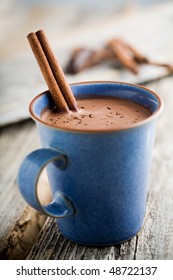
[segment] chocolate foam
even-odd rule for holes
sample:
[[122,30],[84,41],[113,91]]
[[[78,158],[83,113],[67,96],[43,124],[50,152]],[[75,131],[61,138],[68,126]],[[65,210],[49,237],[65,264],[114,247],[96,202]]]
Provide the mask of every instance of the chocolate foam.
[[62,113],[57,112],[56,108],[44,110],[42,114],[42,120],[48,124],[59,128],[79,130],[92,130],[119,129],[132,126],[134,124],[142,121],[149,117],[151,113],[148,108],[143,107],[139,104],[135,103],[125,100],[116,98],[100,97],[93,97],[95,98],[81,99],[77,100],[79,110],[78,112]]

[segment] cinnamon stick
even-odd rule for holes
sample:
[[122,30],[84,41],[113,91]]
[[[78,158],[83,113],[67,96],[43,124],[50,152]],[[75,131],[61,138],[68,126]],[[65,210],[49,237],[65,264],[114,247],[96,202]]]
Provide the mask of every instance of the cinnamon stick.
[[118,39],[112,39],[114,40],[110,40],[107,44],[107,47],[113,51],[115,55],[115,56],[124,66],[130,70],[135,74],[138,74],[138,65],[135,61],[128,53],[124,51],[124,47],[122,42]]
[[165,63],[162,63],[150,60],[149,58],[148,61],[145,63],[147,64],[155,66],[165,67],[170,73],[173,73],[173,65]]
[[75,99],[73,94],[68,83],[67,82],[64,74],[61,67],[54,54],[49,43],[45,33],[43,30],[40,30],[36,32],[36,34],[37,36],[41,45],[47,59],[51,68],[55,79],[59,87],[66,102],[67,103],[70,110],[77,111],[78,109],[76,99]]
[[172,73],[173,71],[173,65],[166,63],[162,63],[154,61],[146,57],[142,54],[133,46],[129,44],[128,44],[121,39],[122,42],[124,46],[125,47],[132,52],[133,57],[137,63],[142,64],[147,64],[151,65],[164,67],[167,68],[168,71]]
[[120,43],[121,41],[122,49],[123,47],[125,52],[130,54],[133,59],[138,63],[140,64],[144,63],[148,63],[148,58],[146,57],[138,51],[135,47],[130,44],[126,42],[122,39],[117,39]]
[[138,74],[139,66],[143,64],[153,65],[157,66],[164,67],[171,73],[173,73],[173,65],[166,63],[162,63],[154,61],[150,59],[141,53],[133,46],[120,38],[113,38],[106,43],[104,48],[95,50],[84,47],[80,47],[74,50],[68,63],[66,67],[66,72],[71,74],[75,74],[85,69],[101,63],[107,61],[114,60],[121,63],[125,67],[130,70],[135,74]]
[[[27,37],[31,47],[39,66],[43,76],[46,82],[53,99],[59,111],[65,112],[69,113],[69,110],[77,110],[77,103],[71,91],[71,97],[65,98],[65,96],[69,94],[65,91],[68,87],[70,88],[64,77],[62,70],[56,70],[55,65],[61,69],[60,65],[59,65],[55,62],[54,61],[55,57],[52,51],[47,51],[47,49],[50,50],[50,45],[49,47],[48,41],[41,43],[39,39],[40,35],[38,36],[36,35],[41,33],[38,30],[37,34],[33,32],[29,34],[28,35]],[[62,86],[60,87],[59,83],[56,79],[55,74],[54,75],[55,71],[56,73],[58,72],[61,77],[60,78],[64,83],[62,88]],[[51,55],[51,59],[48,59],[46,54],[49,52]],[[70,105],[74,102],[74,106]],[[69,103],[67,103],[67,98],[68,100]],[[62,90],[64,90],[63,94]],[[51,66],[54,65],[54,67]]]

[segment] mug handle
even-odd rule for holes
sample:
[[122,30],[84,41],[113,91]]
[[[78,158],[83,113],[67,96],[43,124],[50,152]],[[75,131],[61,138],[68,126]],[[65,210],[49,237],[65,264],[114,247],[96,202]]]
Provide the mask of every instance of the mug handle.
[[59,169],[65,169],[67,162],[67,157],[56,150],[48,148],[42,148],[32,152],[28,155],[26,157],[21,164],[19,169],[17,178],[19,189],[22,195],[25,200],[29,205],[42,213],[53,217],[60,218],[72,215],[75,211],[74,207],[71,201],[65,196],[60,192],[57,191],[55,194],[52,202],[46,206],[42,205],[39,199],[37,189],[39,177],[44,167],[49,163],[55,160]]

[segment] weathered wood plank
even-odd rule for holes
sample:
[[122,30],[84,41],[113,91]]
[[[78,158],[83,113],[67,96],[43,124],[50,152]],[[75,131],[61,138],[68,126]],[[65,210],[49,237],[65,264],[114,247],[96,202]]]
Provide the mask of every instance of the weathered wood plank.
[[163,113],[159,120],[157,129],[151,174],[150,187],[147,207],[145,219],[143,227],[136,237],[132,238],[131,240],[119,245],[107,247],[89,247],[76,244],[64,238],[58,230],[54,220],[48,218],[41,232],[26,259],[122,259],[173,259],[173,213],[172,209],[173,201],[173,160],[172,156],[173,152],[173,144],[172,146],[173,134],[172,108],[173,96],[171,93],[173,86],[172,76],[148,85],[148,87],[158,92],[163,99],[165,104],[165,108]]
[[[0,189],[0,258],[19,258],[23,257],[22,252],[27,254],[26,245],[29,249],[29,243],[26,239],[26,235],[30,233],[32,241],[38,233],[41,226],[45,220],[45,217],[28,207],[23,214],[26,204],[21,196],[20,196],[16,180],[17,173],[20,163],[26,154],[30,152],[34,149],[39,146],[39,142],[36,131],[35,125],[30,121],[22,123],[18,124],[1,129],[0,140],[0,144],[1,148],[0,153],[0,179],[1,177]],[[25,229],[26,233],[23,233]]]
[[172,209],[173,201],[173,172],[172,174],[173,166],[173,144],[172,146],[173,138],[173,118],[172,111],[173,97],[172,93],[173,85],[173,79],[171,77],[149,85],[155,91],[163,98],[165,106],[164,111],[159,120],[157,129],[155,150],[154,151],[154,158],[152,168],[151,185],[148,200],[148,207],[145,220],[145,224],[142,231],[138,234],[138,238],[136,254],[136,259],[173,259],[173,213]]
[[126,245],[120,245],[104,247],[93,247],[80,245],[70,241],[63,237],[59,231],[56,222],[52,218],[48,218],[43,228],[40,233],[38,238],[35,244],[26,259],[61,259],[66,260],[68,259],[73,260],[77,259],[78,260],[87,260],[100,259],[104,260],[124,258],[124,256],[129,255],[129,260],[134,258],[135,247],[136,241],[136,237],[131,240],[126,242]]

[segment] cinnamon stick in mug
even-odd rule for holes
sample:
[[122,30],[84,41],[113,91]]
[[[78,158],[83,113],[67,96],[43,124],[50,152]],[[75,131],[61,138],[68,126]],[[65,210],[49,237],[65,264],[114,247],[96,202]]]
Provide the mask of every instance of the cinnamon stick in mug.
[[69,113],[69,110],[77,111],[77,103],[73,94],[66,80],[60,65],[56,59],[55,56],[52,51],[45,34],[44,31],[40,30],[35,33],[34,32],[30,33],[27,37],[31,47],[39,66],[43,76],[46,82],[53,99],[59,111],[65,112]]

